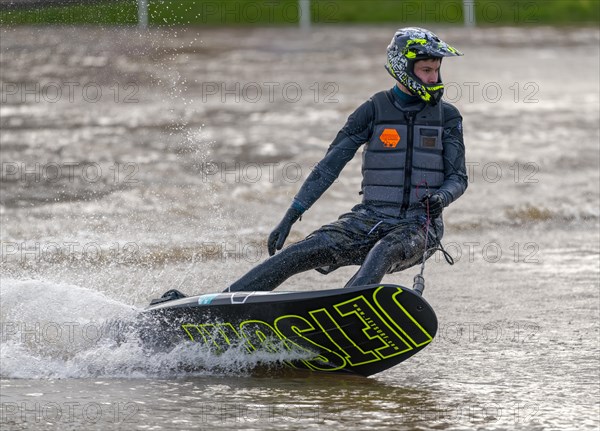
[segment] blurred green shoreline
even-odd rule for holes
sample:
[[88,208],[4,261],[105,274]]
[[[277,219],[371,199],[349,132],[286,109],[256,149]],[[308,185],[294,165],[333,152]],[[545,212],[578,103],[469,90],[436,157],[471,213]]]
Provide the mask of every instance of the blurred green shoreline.
[[[207,26],[241,26],[262,25],[291,26],[298,25],[299,15],[298,0],[148,0],[148,22],[150,26],[192,25]],[[311,21],[315,24],[353,24],[400,23],[428,25],[435,24],[464,25],[463,0],[311,0]],[[477,26],[528,26],[545,25],[570,26],[576,24],[597,26],[600,21],[600,0],[475,0],[475,20]],[[135,25],[138,21],[137,0],[90,1],[80,4],[40,6],[33,5],[28,7],[25,2],[0,1],[0,25],[71,24],[121,25]]]

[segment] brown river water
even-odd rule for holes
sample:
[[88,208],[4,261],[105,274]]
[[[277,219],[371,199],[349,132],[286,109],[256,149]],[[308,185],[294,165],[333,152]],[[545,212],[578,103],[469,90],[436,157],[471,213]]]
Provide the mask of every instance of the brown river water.
[[[370,378],[256,370],[255,361],[233,350],[220,356],[185,348],[150,356],[134,344],[114,345],[98,335],[103,322],[132,315],[171,287],[193,294],[218,292],[266,257],[266,237],[284,213],[301,184],[352,111],[374,93],[394,85],[383,67],[386,47],[395,27],[329,26],[305,33],[293,28],[156,28],[144,34],[133,28],[68,27],[5,27],[0,32],[1,266],[1,429],[396,430],[543,430],[596,429],[600,426],[599,271],[600,36],[598,29],[510,28],[431,28],[466,55],[444,60],[442,75],[447,86],[446,96],[463,114],[469,181],[467,193],[445,211],[445,246],[457,263],[449,267],[438,254],[427,262],[425,297],[439,316],[439,332],[431,345],[408,361]],[[356,156],[333,186],[293,228],[289,241],[297,241],[359,202],[360,156]],[[342,287],[356,268],[343,268],[325,277],[314,271],[290,278],[281,290],[315,290]],[[410,286],[418,267],[387,276],[385,282]]]

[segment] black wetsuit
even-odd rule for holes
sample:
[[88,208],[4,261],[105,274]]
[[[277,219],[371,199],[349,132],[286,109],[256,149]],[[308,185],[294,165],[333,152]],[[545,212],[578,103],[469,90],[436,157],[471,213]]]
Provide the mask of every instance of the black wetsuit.
[[[255,267],[229,287],[229,291],[271,291],[292,275],[312,269],[319,269],[323,274],[345,265],[362,265],[346,286],[372,284],[380,282],[385,274],[413,266],[422,260],[425,249],[425,225],[428,219],[424,206],[415,203],[408,207],[394,203],[366,201],[361,202],[348,213],[344,214],[336,221],[322,227],[300,242],[291,245]],[[371,140],[377,116],[374,101],[370,99],[353,112],[330,146],[325,156],[311,173],[295,197],[291,206],[302,212],[306,211],[325,191],[335,180],[360,147]],[[465,165],[465,150],[462,135],[462,118],[456,108],[444,102],[442,107],[443,129],[442,137],[443,149],[443,182],[436,192],[442,196],[446,207],[467,189],[467,177]],[[419,98],[406,95],[396,87],[383,93],[398,110],[420,111],[426,106]],[[432,222],[427,243],[429,247],[436,245],[443,235],[443,219],[439,217]]]

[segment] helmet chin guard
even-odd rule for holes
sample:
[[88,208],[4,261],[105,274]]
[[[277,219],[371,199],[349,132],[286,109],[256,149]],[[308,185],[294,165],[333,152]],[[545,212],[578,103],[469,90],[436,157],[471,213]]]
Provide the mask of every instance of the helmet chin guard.
[[437,84],[427,84],[420,80],[414,73],[414,66],[417,61],[428,59],[443,59],[443,57],[462,56],[462,53],[439,39],[435,34],[428,30],[416,27],[401,28],[396,32],[387,49],[387,62],[385,66],[390,75],[407,88],[413,94],[421,98],[424,102],[434,105],[441,100],[444,89],[440,73]]

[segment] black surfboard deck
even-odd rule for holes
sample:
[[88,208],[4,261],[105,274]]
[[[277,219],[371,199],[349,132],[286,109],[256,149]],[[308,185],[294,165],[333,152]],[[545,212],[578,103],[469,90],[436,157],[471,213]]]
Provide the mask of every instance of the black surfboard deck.
[[354,373],[365,376],[376,374],[402,362],[421,350],[433,340],[437,330],[437,320],[434,310],[421,296],[410,289],[396,285],[382,284],[320,291],[280,292],[241,292],[208,294],[171,300],[152,305],[143,314],[159,324],[161,344],[176,343],[185,340],[206,345],[218,352],[240,344],[248,354],[258,350],[274,351],[285,349],[302,352],[302,359],[285,362],[287,366],[318,371]]

